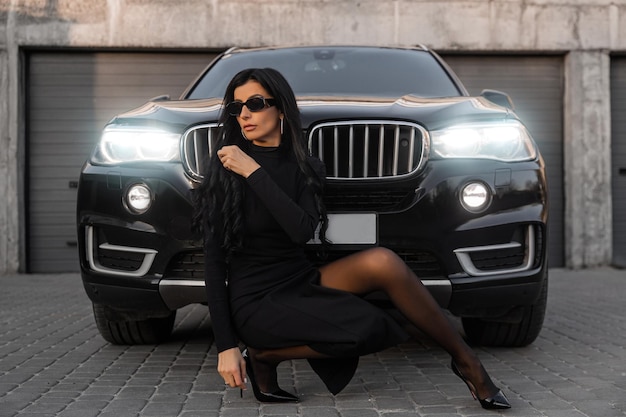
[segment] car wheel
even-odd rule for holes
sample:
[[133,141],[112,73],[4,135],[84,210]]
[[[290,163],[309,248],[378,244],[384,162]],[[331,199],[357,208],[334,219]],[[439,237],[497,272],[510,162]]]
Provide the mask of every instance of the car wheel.
[[508,322],[478,318],[462,318],[463,328],[468,339],[472,343],[488,346],[509,347],[518,347],[525,346],[532,343],[538,336],[542,327],[545,315],[547,302],[548,284],[548,279],[546,274],[538,300],[535,304],[523,308],[521,319],[515,322]]
[[98,329],[103,338],[107,341],[113,344],[127,345],[144,344],[153,344],[161,342],[165,340],[170,336],[174,323],[176,315],[176,311],[171,312],[167,315],[163,317],[148,317],[136,315],[126,312],[120,312],[103,305],[97,304],[93,304],[93,309],[95,321]]

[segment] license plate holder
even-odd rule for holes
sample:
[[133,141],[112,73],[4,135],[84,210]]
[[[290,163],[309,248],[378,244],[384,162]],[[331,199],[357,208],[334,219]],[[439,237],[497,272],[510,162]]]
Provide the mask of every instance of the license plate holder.
[[[326,237],[332,245],[376,245],[378,242],[378,217],[377,213],[369,213],[328,213],[328,229],[326,233]],[[315,238],[308,242],[310,244],[320,244],[317,231]]]

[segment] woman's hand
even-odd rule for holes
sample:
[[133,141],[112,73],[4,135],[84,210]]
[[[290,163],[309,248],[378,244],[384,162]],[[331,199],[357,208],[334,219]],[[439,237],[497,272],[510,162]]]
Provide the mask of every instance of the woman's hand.
[[226,169],[236,173],[246,178],[259,168],[261,167],[256,161],[244,152],[236,145],[229,145],[221,148],[217,153],[218,156],[222,164]]
[[233,388],[238,387],[245,390],[247,379],[245,361],[239,349],[236,347],[220,352],[218,355],[218,372],[222,377],[227,385]]

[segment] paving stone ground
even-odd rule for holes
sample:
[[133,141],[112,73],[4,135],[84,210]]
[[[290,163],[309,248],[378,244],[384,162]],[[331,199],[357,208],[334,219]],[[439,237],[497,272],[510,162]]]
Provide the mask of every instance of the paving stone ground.
[[297,392],[301,399],[300,404],[278,405],[258,404],[249,389],[240,399],[239,391],[225,388],[216,370],[216,356],[206,306],[191,306],[180,310],[171,340],[157,346],[117,346],[106,343],[98,333],[78,274],[46,275],[11,275],[0,278],[0,416],[38,417],[51,416],[74,417],[205,417],[291,416],[316,417],[494,416],[605,417],[626,416],[626,271],[607,268],[575,271],[556,269],[550,271],[549,302],[545,325],[537,341],[526,348],[475,348],[495,381],[507,394],[514,408],[501,413],[481,409],[462,382],[450,372],[448,355],[424,337],[374,355],[364,356],[353,382],[335,398],[328,393],[304,360],[283,363],[279,369],[280,384],[285,388]]

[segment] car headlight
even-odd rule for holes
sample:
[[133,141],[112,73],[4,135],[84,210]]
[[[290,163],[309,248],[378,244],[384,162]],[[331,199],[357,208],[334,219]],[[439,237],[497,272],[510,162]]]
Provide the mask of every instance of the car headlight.
[[122,163],[146,161],[167,162],[180,160],[180,154],[179,147],[180,135],[162,130],[133,128],[106,128],[92,156],[91,161],[96,164],[111,165]]
[[504,121],[500,122],[491,122],[464,124],[452,126],[441,130],[431,131],[432,149],[437,156],[444,158],[472,158],[493,159],[508,162],[522,161],[534,159],[537,154],[534,142],[525,127],[519,121]]

